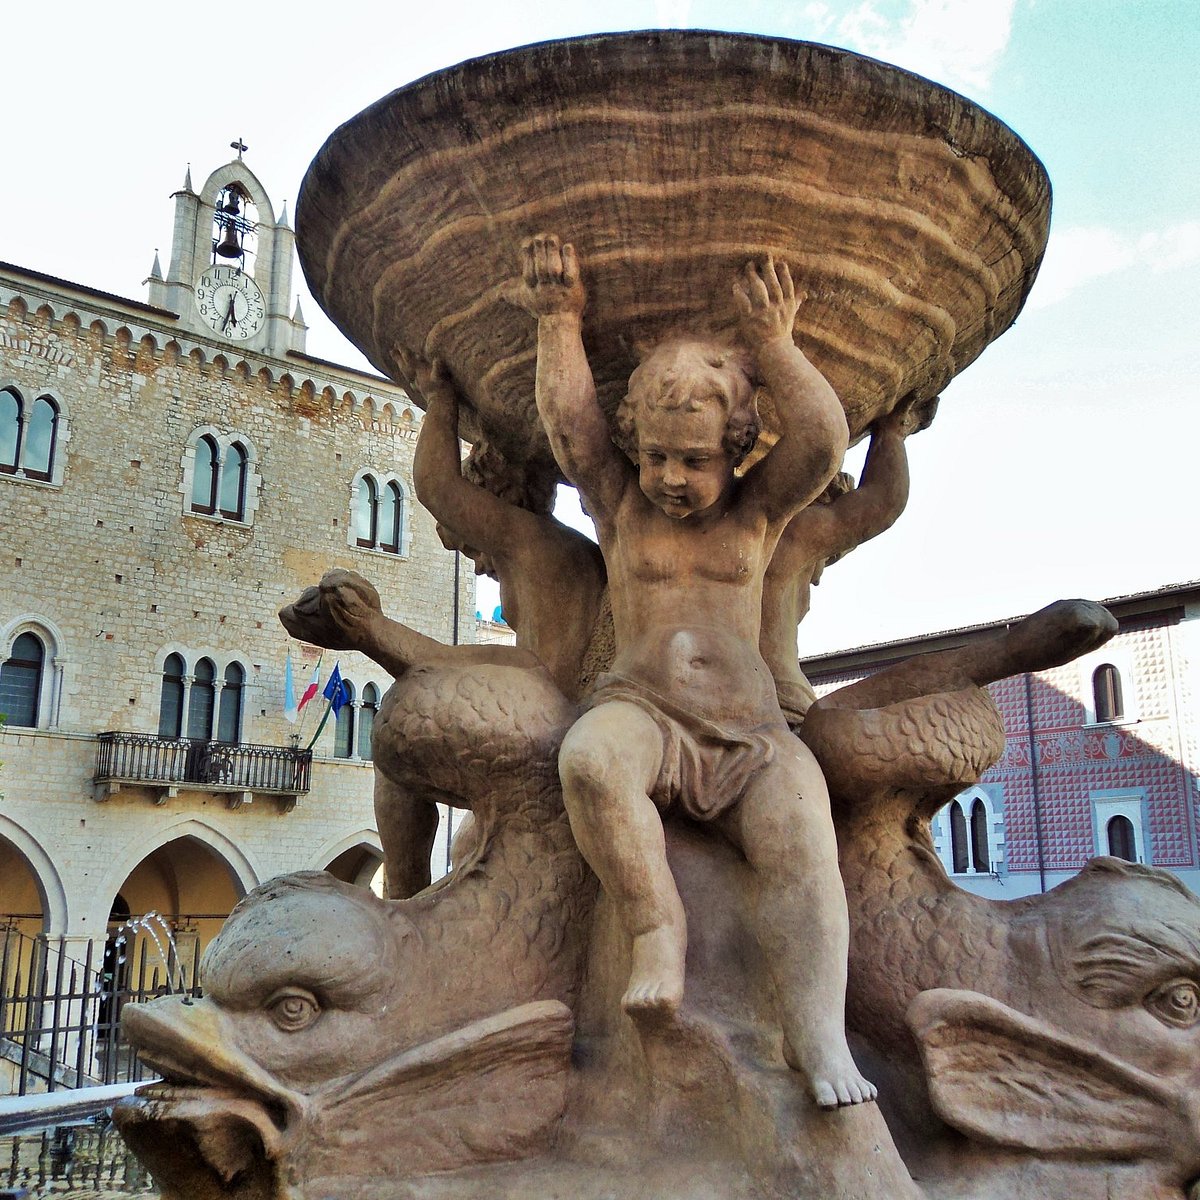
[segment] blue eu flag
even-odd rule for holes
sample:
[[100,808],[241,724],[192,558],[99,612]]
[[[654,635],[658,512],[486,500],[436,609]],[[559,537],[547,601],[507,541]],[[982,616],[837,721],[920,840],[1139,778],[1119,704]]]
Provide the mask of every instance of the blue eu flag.
[[324,697],[329,700],[335,719],[336,719],[342,706],[349,701],[349,689],[340,676],[340,662],[335,664],[323,691]]

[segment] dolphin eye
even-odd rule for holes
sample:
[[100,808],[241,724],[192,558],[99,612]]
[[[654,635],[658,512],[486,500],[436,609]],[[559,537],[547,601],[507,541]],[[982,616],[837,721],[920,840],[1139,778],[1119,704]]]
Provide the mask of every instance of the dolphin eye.
[[274,995],[267,1002],[265,1007],[277,1027],[284,1032],[297,1032],[310,1026],[320,1014],[320,1007],[315,997],[309,992],[299,989],[287,989]]
[[1200,986],[1190,979],[1175,979],[1158,987],[1147,996],[1144,1003],[1148,1011],[1164,1023],[1181,1028],[1190,1028],[1200,1020]]

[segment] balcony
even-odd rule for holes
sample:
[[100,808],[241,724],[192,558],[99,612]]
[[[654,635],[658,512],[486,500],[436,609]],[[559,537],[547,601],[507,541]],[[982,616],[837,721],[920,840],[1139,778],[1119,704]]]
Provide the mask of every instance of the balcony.
[[127,785],[154,790],[156,803],[162,804],[183,790],[225,794],[227,806],[235,810],[258,794],[278,798],[283,811],[291,811],[300,795],[307,793],[310,787],[312,751],[299,748],[215,742],[201,739],[168,738],[144,734],[110,731],[97,735],[98,749],[95,777],[96,799],[103,801]]

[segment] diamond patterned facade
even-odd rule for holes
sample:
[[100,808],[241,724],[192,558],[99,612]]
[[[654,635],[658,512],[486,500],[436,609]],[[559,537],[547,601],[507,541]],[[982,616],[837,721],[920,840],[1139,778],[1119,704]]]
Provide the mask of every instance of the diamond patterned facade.
[[[1200,887],[1197,835],[1200,812],[1200,585],[1195,582],[1105,601],[1120,623],[1119,633],[1102,649],[1054,670],[1000,680],[989,689],[1004,720],[1007,742],[1003,756],[972,791],[959,798],[967,818],[976,797],[985,802],[990,820],[991,861],[978,869],[954,872],[950,825],[943,812],[934,822],[935,843],[957,881],[987,895],[1009,898],[1050,887],[1079,870],[1091,856],[1114,852],[1112,821],[1128,821],[1134,840],[1133,857],[1178,873],[1193,889]],[[1009,622],[1003,622],[835,653],[801,662],[820,696],[914,654],[958,646],[994,633]],[[1107,721],[1095,689],[1094,674],[1105,664],[1115,667],[1120,679],[1120,710]]]

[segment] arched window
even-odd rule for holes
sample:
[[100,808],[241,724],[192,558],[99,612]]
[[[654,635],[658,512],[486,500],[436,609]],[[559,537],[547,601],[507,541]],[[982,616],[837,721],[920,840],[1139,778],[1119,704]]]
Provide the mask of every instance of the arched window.
[[181,656],[173,653],[166,658],[163,668],[160,702],[159,737],[176,738],[182,736],[184,707],[184,685],[185,663]]
[[58,406],[46,395],[37,399],[32,406],[25,435],[25,444],[22,455],[22,463],[27,477],[50,481],[57,432],[58,418]]
[[192,511],[207,514],[216,514],[218,483],[218,450],[215,440],[206,434],[198,440],[195,447],[195,461],[193,474],[191,507]]
[[1104,663],[1094,671],[1092,678],[1095,718],[1097,722],[1111,722],[1121,719],[1125,714],[1121,677],[1116,667],[1110,663]]
[[6,716],[9,725],[34,728],[37,726],[45,650],[43,644],[34,633],[24,632],[15,639],[10,657],[0,667],[0,712]]
[[965,818],[961,806],[955,801],[949,805],[952,860],[952,868],[955,875],[967,872],[969,864],[967,830]]
[[354,726],[355,722],[354,687],[349,681],[343,680],[342,685],[345,701],[337,714],[334,738],[334,756],[338,758],[352,758],[354,744]]
[[392,473],[382,474],[366,471],[356,476],[351,488],[352,502],[350,529],[350,545],[399,555],[405,553],[405,491],[400,481]]
[[1135,834],[1132,822],[1125,815],[1116,815],[1109,820],[1106,830],[1108,854],[1132,862],[1137,862]]
[[378,525],[378,492],[376,483],[373,477],[367,475],[362,478],[358,494],[354,518],[356,545],[369,548],[375,548]]
[[181,490],[185,498],[183,509],[185,516],[191,514],[250,525],[258,506],[262,480],[257,470],[258,455],[252,440],[241,432],[223,433],[212,426],[202,426],[192,430],[181,463],[183,471]]
[[1004,868],[1004,835],[1001,785],[990,788],[975,786],[958,795],[933,817],[930,828],[936,853],[948,872],[957,875],[995,875],[997,879]]
[[399,553],[403,512],[403,498],[399,486],[395,481],[390,481],[382,490],[379,507],[378,541],[379,549],[392,553]]
[[0,472],[12,474],[16,472],[20,458],[22,404],[19,394],[12,389],[2,389],[0,393]]
[[215,702],[215,668],[210,659],[202,658],[196,663],[190,693],[187,732],[188,738],[206,740],[211,737]]
[[988,831],[988,814],[982,800],[977,799],[972,803],[970,824],[972,868],[979,873],[987,873],[991,872],[990,849]]
[[242,667],[236,663],[230,663],[224,673],[223,686],[220,697],[216,740],[227,743],[236,743],[240,741],[245,673]]
[[54,463],[59,444],[67,439],[66,423],[57,401],[48,395],[40,395],[31,405],[27,405],[15,387],[0,389],[0,473],[57,484],[62,482],[62,465]]
[[243,520],[245,511],[245,497],[247,466],[247,455],[245,449],[238,443],[233,443],[227,448],[224,462],[221,469],[219,503],[220,516],[233,520]]
[[379,702],[379,691],[375,684],[369,683],[364,687],[359,712],[358,745],[358,757],[366,762],[372,760],[371,736]]

